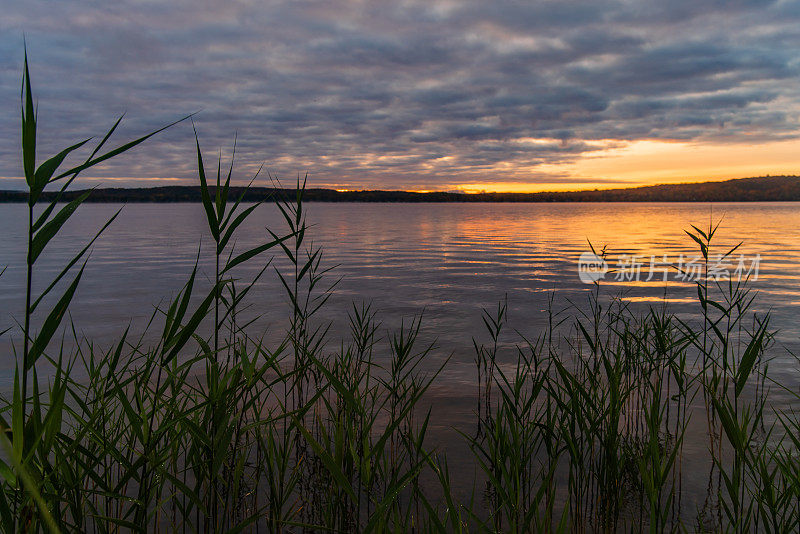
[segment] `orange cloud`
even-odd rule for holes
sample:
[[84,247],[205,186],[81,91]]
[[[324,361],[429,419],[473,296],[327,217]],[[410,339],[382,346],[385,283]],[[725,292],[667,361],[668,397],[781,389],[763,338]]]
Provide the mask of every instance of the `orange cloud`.
[[[765,175],[800,174],[800,141],[790,140],[751,144],[747,143],[730,143],[720,144],[696,142],[675,142],[656,140],[642,140],[611,148],[585,154],[570,162],[535,166],[536,174],[549,173],[560,176],[557,183],[481,182],[456,184],[454,188],[468,192],[489,191],[528,192],[627,187],[665,183],[711,181]],[[575,178],[571,183],[569,177]]]

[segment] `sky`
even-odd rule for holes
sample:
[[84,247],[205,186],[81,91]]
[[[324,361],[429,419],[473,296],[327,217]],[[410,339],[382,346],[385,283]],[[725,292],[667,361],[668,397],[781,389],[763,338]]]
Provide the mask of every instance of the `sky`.
[[[20,188],[20,87],[25,42],[38,106],[40,160],[84,137],[101,136],[123,112],[126,118],[116,137],[120,143],[191,113],[209,166],[220,153],[226,162],[237,138],[234,182],[247,183],[263,165],[257,184],[269,185],[268,174],[288,184],[306,173],[312,187],[464,191],[526,191],[591,189],[779,174],[800,174],[800,2],[756,0],[402,1],[215,1],[199,0],[83,1],[0,0],[0,189]],[[83,184],[113,187],[197,184],[193,126],[186,120],[83,178]]]

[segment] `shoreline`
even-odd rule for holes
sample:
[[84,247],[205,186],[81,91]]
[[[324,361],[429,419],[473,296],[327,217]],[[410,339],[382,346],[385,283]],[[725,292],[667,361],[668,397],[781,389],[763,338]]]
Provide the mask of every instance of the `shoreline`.
[[[670,184],[615,189],[526,193],[476,193],[399,191],[377,190],[342,191],[331,189],[304,189],[303,202],[426,203],[570,203],[581,202],[594,203],[631,202],[785,202],[800,201],[800,176],[766,176],[755,178],[745,178],[714,182]],[[101,203],[135,202],[140,203],[198,203],[203,200],[199,186],[162,186],[147,188],[103,188],[66,191],[59,200],[71,201],[88,191],[93,191],[85,201]],[[298,190],[290,188],[248,187],[231,186],[229,193],[232,198],[242,197],[243,202],[256,202],[282,198],[296,198]],[[27,202],[27,192],[20,190],[0,190],[0,203],[12,203]],[[59,192],[45,191],[41,196],[42,201],[51,201],[59,197]],[[214,187],[208,187],[213,194]]]

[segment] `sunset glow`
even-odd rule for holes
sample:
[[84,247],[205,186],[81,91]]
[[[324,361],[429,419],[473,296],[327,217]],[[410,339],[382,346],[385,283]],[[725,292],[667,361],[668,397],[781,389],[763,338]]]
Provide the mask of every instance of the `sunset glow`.
[[0,415],[0,533],[145,532],[536,533],[800,532],[800,237],[800,0],[741,0],[19,0],[3,2],[0,37]]
[[[228,156],[237,135],[237,184],[245,184],[263,164],[259,185],[270,185],[270,176],[286,183],[307,174],[309,187],[343,190],[474,191],[543,191],[617,188],[653,184],[800,173],[799,129],[800,105],[797,21],[800,15],[792,2],[618,2],[607,0],[520,3],[463,1],[357,2],[205,2],[201,10],[192,2],[124,2],[88,8],[78,1],[46,2],[34,0],[7,5],[0,23],[4,62],[0,81],[0,188],[22,188],[16,136],[23,36],[27,39],[34,85],[49,89],[38,114],[53,136],[42,139],[44,150],[74,136],[89,137],[108,126],[108,118],[127,112],[122,128],[132,135],[149,131],[192,112],[202,148]],[[158,148],[142,147],[133,159],[101,165],[82,176],[84,185],[143,186],[194,182],[194,134],[187,122],[161,134]]]
[[[532,173],[546,173],[574,178],[574,182],[558,183],[538,183],[535,188],[525,183],[509,182],[486,182],[453,184],[452,188],[468,193],[484,191],[491,192],[501,192],[566,191],[580,189],[602,189],[673,183],[712,181],[764,175],[795,175],[800,173],[800,141],[788,140],[754,144],[744,143],[722,144],[641,140],[583,155],[572,162],[543,165],[526,170]],[[608,145],[620,145],[609,140]]]

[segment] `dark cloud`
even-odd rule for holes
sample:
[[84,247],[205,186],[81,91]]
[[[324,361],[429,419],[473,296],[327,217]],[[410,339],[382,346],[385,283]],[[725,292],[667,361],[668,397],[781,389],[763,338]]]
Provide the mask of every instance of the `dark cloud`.
[[[43,155],[78,138],[100,134],[122,112],[128,113],[121,135],[132,137],[185,114],[200,111],[195,120],[206,151],[229,150],[235,132],[238,136],[237,155],[242,181],[263,162],[271,172],[287,178],[309,171],[312,184],[392,188],[444,188],[468,182],[566,183],[574,177],[537,171],[537,165],[566,163],[616,141],[663,140],[764,141],[794,137],[797,133],[800,14],[796,2],[756,0],[597,0],[512,2],[460,1],[324,1],[291,0],[267,2],[173,1],[90,2],[30,0],[4,3],[0,31],[0,173],[7,186],[19,185],[19,92],[24,34],[28,43],[39,110]],[[124,178],[124,183],[140,185],[159,179],[195,180],[191,126],[182,123],[113,165],[95,170],[86,180]]]

